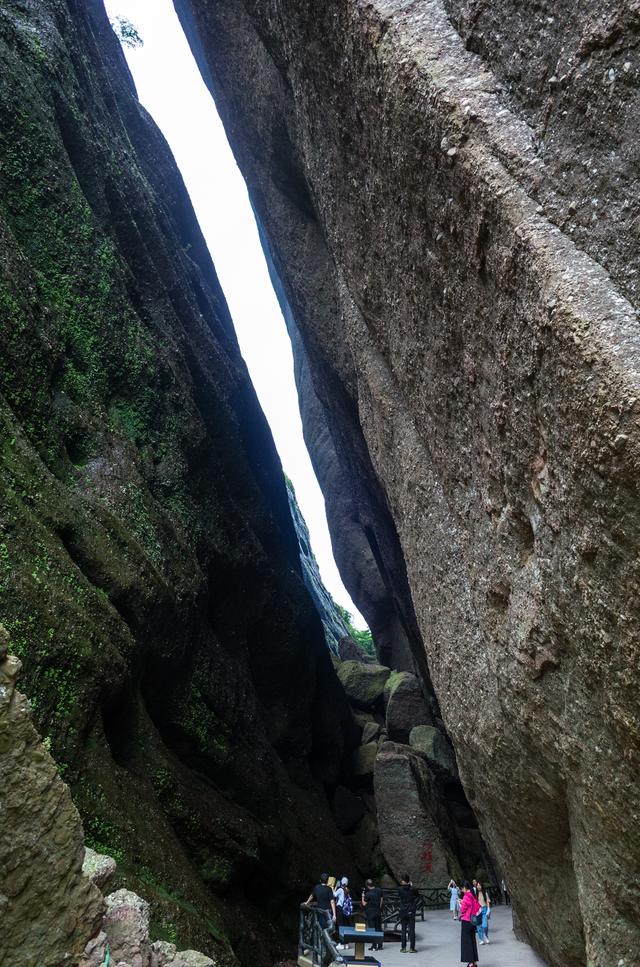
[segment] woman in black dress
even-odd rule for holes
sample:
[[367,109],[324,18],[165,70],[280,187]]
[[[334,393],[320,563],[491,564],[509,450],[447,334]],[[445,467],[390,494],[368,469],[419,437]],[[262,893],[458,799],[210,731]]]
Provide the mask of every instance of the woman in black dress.
[[471,886],[467,880],[461,885],[463,894],[460,906],[461,936],[461,962],[469,967],[477,967],[478,956],[475,927],[470,918],[477,916],[480,910],[480,906],[472,891]]

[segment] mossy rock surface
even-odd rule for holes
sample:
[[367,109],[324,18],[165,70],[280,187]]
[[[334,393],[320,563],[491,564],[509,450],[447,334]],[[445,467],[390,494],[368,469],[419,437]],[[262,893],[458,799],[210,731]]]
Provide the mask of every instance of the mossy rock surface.
[[433,726],[422,725],[414,727],[411,731],[409,741],[411,748],[424,755],[432,766],[454,776],[458,774],[453,749],[445,734]]
[[367,710],[372,708],[381,700],[390,671],[387,667],[376,664],[367,664],[356,661],[344,661],[338,669],[338,676],[349,700],[356,708]]
[[354,765],[354,772],[359,778],[370,776],[373,774],[378,747],[378,742],[370,742],[365,745],[363,745],[357,750]]
[[323,787],[337,783],[344,764],[343,726],[351,725],[349,710],[326,652],[322,628],[304,588],[280,462],[242,360],[223,295],[179,173],[162,137],[138,103],[123,57],[100,2],[6,0],[0,10],[0,616],[24,665],[23,688],[81,813],[89,846],[118,860],[118,882],[149,899],[157,936],[213,955],[218,963],[277,961],[284,936],[265,918],[260,897],[267,887],[280,915],[321,867],[348,868],[348,851],[333,823]]

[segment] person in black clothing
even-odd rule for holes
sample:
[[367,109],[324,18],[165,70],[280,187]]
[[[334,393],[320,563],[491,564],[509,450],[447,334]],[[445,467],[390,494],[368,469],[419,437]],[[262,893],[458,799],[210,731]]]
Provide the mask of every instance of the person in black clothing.
[[[382,933],[382,892],[380,888],[376,887],[371,879],[368,879],[362,893],[362,905],[364,910],[367,928],[376,930]],[[370,950],[382,950],[382,943],[371,944]]]
[[325,920],[324,926],[327,927],[336,920],[336,908],[333,890],[328,885],[328,874],[323,873],[320,878],[320,883],[315,886],[307,901],[307,905],[315,902],[318,911],[322,911],[321,917]]
[[401,885],[399,889],[399,911],[401,926],[401,952],[406,952],[407,932],[409,937],[410,953],[416,953],[415,940],[415,920],[416,914],[417,892],[413,886],[409,874],[405,874],[401,880]]

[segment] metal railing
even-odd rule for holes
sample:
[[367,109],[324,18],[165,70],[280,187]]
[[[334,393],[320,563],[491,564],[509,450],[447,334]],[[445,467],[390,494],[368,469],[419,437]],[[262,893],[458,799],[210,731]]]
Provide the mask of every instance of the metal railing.
[[[422,888],[417,890],[416,919],[424,920],[426,910],[440,909],[449,906],[451,898],[447,887]],[[399,929],[400,923],[400,913],[399,892],[395,889],[383,889],[382,914],[382,923],[385,928]],[[492,904],[502,904],[502,895],[496,883],[487,885]]]
[[330,918],[315,906],[302,903],[300,909],[298,952],[299,956],[310,957],[315,967],[326,967],[333,962],[343,963],[343,959],[335,945],[332,935],[335,928]]
[[[335,944],[335,926],[330,917],[313,905],[302,903],[300,907],[298,954],[311,959],[314,967],[325,967],[334,962],[342,964],[344,961]],[[416,918],[424,921],[425,911],[449,907],[450,895],[447,887],[443,887],[417,889]],[[394,932],[400,929],[400,912],[399,893],[397,889],[382,889],[382,928]],[[496,884],[488,884],[487,888],[493,905],[503,903],[502,893]],[[359,901],[354,901],[354,913],[359,917],[364,916]]]

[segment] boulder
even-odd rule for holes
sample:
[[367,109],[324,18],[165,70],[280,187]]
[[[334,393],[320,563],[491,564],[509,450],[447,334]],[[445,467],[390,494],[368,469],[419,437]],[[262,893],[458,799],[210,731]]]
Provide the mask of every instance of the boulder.
[[77,962],[89,938],[97,931],[104,904],[98,888],[81,873],[84,850],[82,824],[67,787],[60,777],[57,766],[32,725],[30,702],[15,688],[22,662],[8,654],[0,665],[0,800],[2,820],[0,824],[0,905],[3,926],[0,932],[0,962],[4,967]]
[[375,722],[367,722],[363,729],[361,742],[364,745],[370,742],[376,741],[379,737],[381,732],[381,728],[379,724]]
[[412,748],[426,757],[432,767],[439,769],[453,777],[457,777],[457,770],[454,751],[446,735],[434,726],[424,725],[419,725],[410,730],[409,743]]
[[375,664],[376,660],[373,656],[364,651],[364,650],[355,639],[349,635],[340,639],[338,646],[338,654],[342,661],[354,660],[370,664]]
[[199,952],[191,950],[186,950],[178,952],[173,962],[170,963],[170,967],[214,967],[214,961],[207,956]]
[[352,715],[353,719],[357,726],[362,731],[367,723],[376,722],[376,717],[373,713],[352,709]]
[[148,903],[136,894],[125,889],[121,889],[106,897],[107,909],[103,922],[103,929],[107,937],[113,961],[123,960],[132,967],[148,967],[151,955],[151,946],[149,938],[150,909]]
[[167,967],[174,963],[177,952],[177,946],[170,942],[158,940],[153,942],[150,946],[150,967]]
[[338,786],[333,797],[332,809],[336,824],[339,830],[344,833],[351,832],[366,812],[366,806],[362,799],[343,786]]
[[390,674],[390,669],[385,666],[374,664],[368,664],[357,661],[345,661],[338,667],[338,676],[350,702],[358,708],[366,710],[372,709],[382,697],[387,680]]
[[376,757],[378,753],[378,743],[372,742],[359,747],[356,753],[354,765],[354,771],[357,777],[362,777],[370,776],[373,773]]
[[396,878],[400,878],[405,872],[409,872],[417,886],[427,887],[445,884],[452,874],[460,875],[459,862],[444,840],[441,830],[446,828],[448,824],[433,778],[424,759],[406,746],[387,741],[383,746],[375,760],[374,787],[377,807],[378,829],[384,859]]
[[408,672],[401,672],[390,675],[385,687],[384,698],[386,706],[386,726],[390,739],[404,743],[408,742],[410,733],[413,727],[420,725],[431,723],[432,719],[426,704],[421,686],[416,676]]
[[115,873],[117,869],[116,861],[110,856],[98,853],[89,847],[85,847],[85,852],[83,866],[83,872],[99,889],[103,889],[107,883]]

